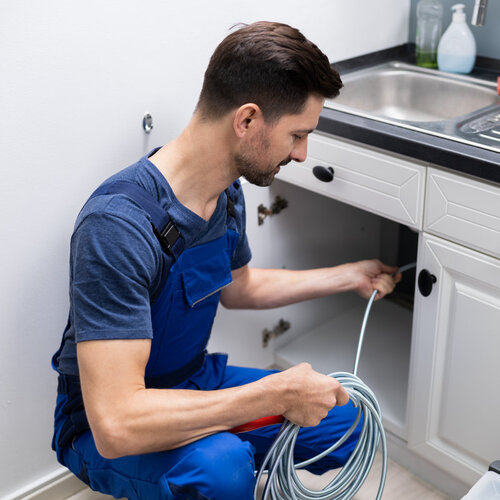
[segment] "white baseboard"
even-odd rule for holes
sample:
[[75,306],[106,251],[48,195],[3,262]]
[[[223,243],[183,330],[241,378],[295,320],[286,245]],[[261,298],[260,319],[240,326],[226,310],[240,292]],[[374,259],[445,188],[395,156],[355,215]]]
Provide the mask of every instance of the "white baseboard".
[[1,500],[65,500],[88,487],[85,484],[65,468],[60,468],[55,471],[17,491],[12,494],[2,498]]

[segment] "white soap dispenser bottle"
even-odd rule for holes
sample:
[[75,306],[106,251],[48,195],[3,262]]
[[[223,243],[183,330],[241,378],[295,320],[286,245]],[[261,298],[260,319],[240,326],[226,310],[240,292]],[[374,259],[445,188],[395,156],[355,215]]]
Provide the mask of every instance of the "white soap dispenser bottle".
[[452,20],[450,25],[443,35],[438,46],[437,57],[437,61],[439,70],[456,73],[461,73],[465,74],[470,73],[474,65],[476,57],[476,43],[473,35],[466,22],[465,4],[456,4],[452,6],[453,13]]

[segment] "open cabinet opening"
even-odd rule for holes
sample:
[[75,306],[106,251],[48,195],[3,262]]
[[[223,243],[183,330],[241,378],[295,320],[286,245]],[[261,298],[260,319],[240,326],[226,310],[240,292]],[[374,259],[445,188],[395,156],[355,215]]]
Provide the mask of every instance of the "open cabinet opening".
[[[263,189],[246,183],[244,187],[247,209],[247,231],[253,255],[250,266],[272,268],[305,269],[339,265],[364,259],[378,258],[386,263],[400,266],[416,261],[418,234],[406,227],[373,214],[276,179],[271,187]],[[216,321],[210,348],[229,352],[231,364],[269,366],[273,364],[284,369],[307,360],[317,371],[327,374],[340,371],[352,372],[359,335],[367,302],[352,291],[267,311],[221,311]],[[358,376],[374,391],[381,406],[386,429],[402,438],[406,437],[406,407],[415,281],[415,270],[405,273],[395,293],[374,303],[367,325],[364,344],[360,360]],[[272,336],[264,347],[261,336],[263,331],[271,331],[281,320],[287,321],[289,328]],[[275,214],[271,214],[273,205],[283,207]],[[268,216],[262,217],[263,207],[267,209]]]

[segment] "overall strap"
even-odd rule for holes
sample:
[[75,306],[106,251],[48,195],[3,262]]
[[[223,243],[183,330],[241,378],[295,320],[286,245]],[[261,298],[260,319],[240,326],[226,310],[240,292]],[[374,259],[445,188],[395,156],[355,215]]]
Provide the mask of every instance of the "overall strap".
[[228,187],[225,191],[227,203],[227,225],[228,227],[237,231],[236,214],[234,198],[235,200],[237,196],[236,190],[236,182],[235,182]]
[[228,218],[231,217],[235,218],[236,214],[233,201],[228,187],[225,191],[227,199],[227,214]]
[[171,255],[172,255],[176,261],[186,246],[180,233],[167,212],[151,194],[139,185],[128,181],[114,181],[101,186],[91,195],[90,199],[98,195],[115,194],[123,194],[137,203],[150,217],[154,232],[161,244],[164,250]]

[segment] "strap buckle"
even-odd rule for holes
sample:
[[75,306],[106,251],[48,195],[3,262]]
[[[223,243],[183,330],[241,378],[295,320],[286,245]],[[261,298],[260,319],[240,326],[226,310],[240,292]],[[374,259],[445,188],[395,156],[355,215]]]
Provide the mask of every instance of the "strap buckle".
[[165,250],[170,252],[171,249],[181,235],[181,234],[176,227],[174,223],[170,220],[164,228],[159,232],[156,227],[153,226],[154,230],[157,234],[158,239],[159,238],[160,242]]

